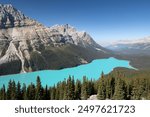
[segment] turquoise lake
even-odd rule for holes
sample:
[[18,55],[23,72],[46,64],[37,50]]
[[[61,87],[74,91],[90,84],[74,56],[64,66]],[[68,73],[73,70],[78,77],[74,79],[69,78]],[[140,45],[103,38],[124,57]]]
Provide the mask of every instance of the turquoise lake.
[[31,82],[35,84],[36,82],[37,76],[40,76],[42,85],[44,86],[49,85],[47,86],[52,86],[60,81],[63,81],[66,77],[66,80],[69,76],[74,76],[75,81],[77,79],[78,79],[82,80],[83,76],[87,76],[89,80],[91,78],[96,80],[99,79],[100,76],[103,70],[104,74],[106,74],[110,73],[114,68],[118,67],[122,67],[134,69],[131,65],[130,67],[129,61],[116,59],[117,58],[110,57],[112,58],[102,59],[98,59],[94,60],[90,63],[82,65],[76,66],[78,67],[67,68],[59,70],[46,70],[34,72],[26,73],[11,75],[0,76],[0,87],[2,87],[4,83],[6,87],[7,86],[9,81],[12,80],[17,81],[15,82],[20,82],[21,84],[26,83],[24,84],[29,85]]

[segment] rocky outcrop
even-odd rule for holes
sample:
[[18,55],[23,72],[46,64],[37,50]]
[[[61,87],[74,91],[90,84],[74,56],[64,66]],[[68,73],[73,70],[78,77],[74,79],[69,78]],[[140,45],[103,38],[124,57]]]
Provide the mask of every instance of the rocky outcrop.
[[97,95],[92,95],[86,100],[98,100]]

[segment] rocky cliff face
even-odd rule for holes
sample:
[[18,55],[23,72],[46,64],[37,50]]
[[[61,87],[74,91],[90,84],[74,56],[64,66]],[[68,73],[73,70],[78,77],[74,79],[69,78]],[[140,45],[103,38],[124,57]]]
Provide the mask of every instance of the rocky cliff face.
[[57,31],[65,37],[65,36],[67,37],[71,37],[70,41],[76,45],[79,45],[85,47],[89,46],[94,47],[100,47],[101,49],[100,45],[99,45],[94,41],[90,35],[83,31],[81,32],[78,31],[73,27],[68,24],[64,25],[56,25],[52,27],[50,27],[50,30],[55,30]]
[[49,28],[44,26],[38,22],[26,16],[11,5],[0,5],[0,75],[10,74],[14,73],[27,72],[46,69],[57,69],[74,66],[80,64],[84,61],[88,62],[95,58],[104,57],[108,56],[109,52],[96,43],[86,32],[80,32],[75,29],[69,25],[60,25],[54,26]]
[[31,19],[28,17],[27,17],[20,11],[16,9],[10,4],[8,4],[4,5],[0,4],[0,28],[7,28],[16,27],[27,26],[31,26],[37,24],[37,23],[36,21]]

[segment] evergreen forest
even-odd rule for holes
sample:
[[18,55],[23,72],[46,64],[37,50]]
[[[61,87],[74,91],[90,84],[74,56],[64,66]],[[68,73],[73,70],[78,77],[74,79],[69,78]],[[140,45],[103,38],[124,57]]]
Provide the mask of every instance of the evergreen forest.
[[55,85],[50,87],[47,86],[43,87],[41,83],[40,78],[38,75],[37,78],[36,84],[31,83],[31,84],[27,86],[24,84],[22,85],[18,82],[13,81],[9,81],[8,85],[7,87],[3,85],[3,86],[0,90],[0,99],[3,100],[86,100],[92,95],[97,95],[97,99],[102,100],[133,100],[150,99],[150,73],[147,71],[139,71],[120,68],[121,69],[116,69],[112,71],[109,75],[104,75],[103,71],[100,75],[99,80],[95,80],[89,79],[85,76],[83,76],[83,80],[82,81],[78,80],[74,80],[74,76],[68,76],[68,78],[63,81],[59,82]]

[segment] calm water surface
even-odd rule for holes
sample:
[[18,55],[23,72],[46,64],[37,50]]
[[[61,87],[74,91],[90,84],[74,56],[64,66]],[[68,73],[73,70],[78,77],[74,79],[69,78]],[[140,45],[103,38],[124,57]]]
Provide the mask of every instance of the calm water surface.
[[86,75],[90,80],[91,78],[97,80],[100,76],[103,70],[104,74],[106,74],[110,73],[114,68],[118,67],[122,67],[134,69],[132,68],[134,67],[130,66],[129,61],[123,60],[119,60],[115,58],[111,57],[112,58],[102,59],[98,59],[94,60],[90,63],[82,65],[76,66],[78,67],[67,68],[59,70],[46,70],[34,72],[28,73],[18,74],[12,75],[0,76],[0,87],[2,87],[4,83],[6,87],[7,86],[9,81],[12,80],[16,81],[17,82],[19,81],[21,84],[26,83],[24,84],[29,85],[32,81],[32,83],[36,83],[37,76],[40,76],[42,85],[44,86],[49,85],[47,86],[52,86],[60,81],[62,81],[66,78],[67,79],[69,75],[74,77],[75,80],[78,79],[82,80],[83,76],[85,76]]

